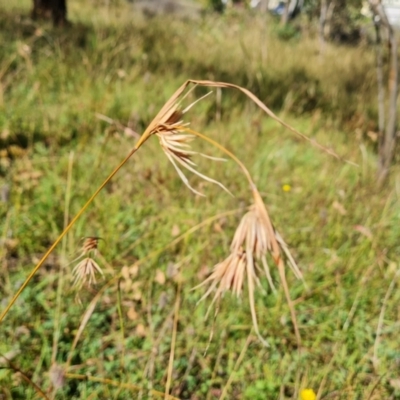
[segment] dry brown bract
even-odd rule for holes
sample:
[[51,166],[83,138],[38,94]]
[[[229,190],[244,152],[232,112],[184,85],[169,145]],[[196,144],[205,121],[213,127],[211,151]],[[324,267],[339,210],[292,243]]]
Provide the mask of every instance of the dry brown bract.
[[87,239],[86,237],[82,246],[82,255],[89,254],[91,251],[93,255],[97,255],[98,253],[98,248],[99,240],[102,238],[96,237],[88,237]]

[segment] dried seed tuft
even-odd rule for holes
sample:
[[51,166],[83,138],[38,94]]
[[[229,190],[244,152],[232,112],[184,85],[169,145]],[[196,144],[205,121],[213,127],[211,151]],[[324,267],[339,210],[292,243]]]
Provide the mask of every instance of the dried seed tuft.
[[[209,284],[210,286],[199,301],[203,300],[216,290],[215,294],[208,310],[207,315],[215,301],[222,296],[224,292],[231,291],[239,297],[241,295],[246,275],[247,279],[250,305],[254,328],[261,341],[268,346],[267,342],[260,335],[255,311],[254,290],[256,286],[260,286],[260,271],[264,274],[272,291],[276,294],[276,290],[267,261],[267,255],[270,254],[278,266],[282,263],[281,253],[285,254],[290,267],[297,278],[302,279],[302,275],[287,246],[280,235],[273,227],[259,193],[255,191],[255,202],[241,220],[235,233],[230,247],[231,253],[226,259],[215,266],[210,276],[196,288]],[[261,263],[264,268],[259,268]]]
[[99,256],[98,245],[100,238],[96,237],[89,237],[84,240],[82,247],[80,256],[73,261],[76,261],[84,257],[74,268],[72,272],[73,280],[73,285],[79,289],[85,284],[87,283],[89,286],[96,283],[96,272],[103,276],[104,275],[101,269],[97,263],[92,257]]

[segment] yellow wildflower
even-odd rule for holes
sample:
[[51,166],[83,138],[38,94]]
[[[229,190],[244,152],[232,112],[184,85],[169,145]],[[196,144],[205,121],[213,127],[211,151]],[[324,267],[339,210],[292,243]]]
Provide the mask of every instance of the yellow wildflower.
[[300,396],[301,400],[316,400],[316,395],[313,389],[304,389],[300,392]]
[[285,192],[287,192],[291,191],[291,186],[289,184],[285,184],[282,186],[282,190]]

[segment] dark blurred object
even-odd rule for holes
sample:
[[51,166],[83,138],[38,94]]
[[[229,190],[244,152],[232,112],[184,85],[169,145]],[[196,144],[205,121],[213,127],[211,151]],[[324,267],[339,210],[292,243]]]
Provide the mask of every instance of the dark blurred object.
[[224,11],[226,4],[221,0],[209,0],[210,8],[214,11],[221,13]]
[[66,0],[33,0],[32,19],[52,19],[54,26],[62,26],[67,25],[67,13]]

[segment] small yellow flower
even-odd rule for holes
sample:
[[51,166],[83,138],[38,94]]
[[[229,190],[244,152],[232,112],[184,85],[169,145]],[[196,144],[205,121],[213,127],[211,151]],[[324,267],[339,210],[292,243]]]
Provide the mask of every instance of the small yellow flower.
[[301,400],[316,400],[316,395],[313,389],[304,389],[300,392],[300,396]]
[[285,184],[282,186],[282,190],[285,192],[287,192],[291,191],[291,186],[289,184]]

